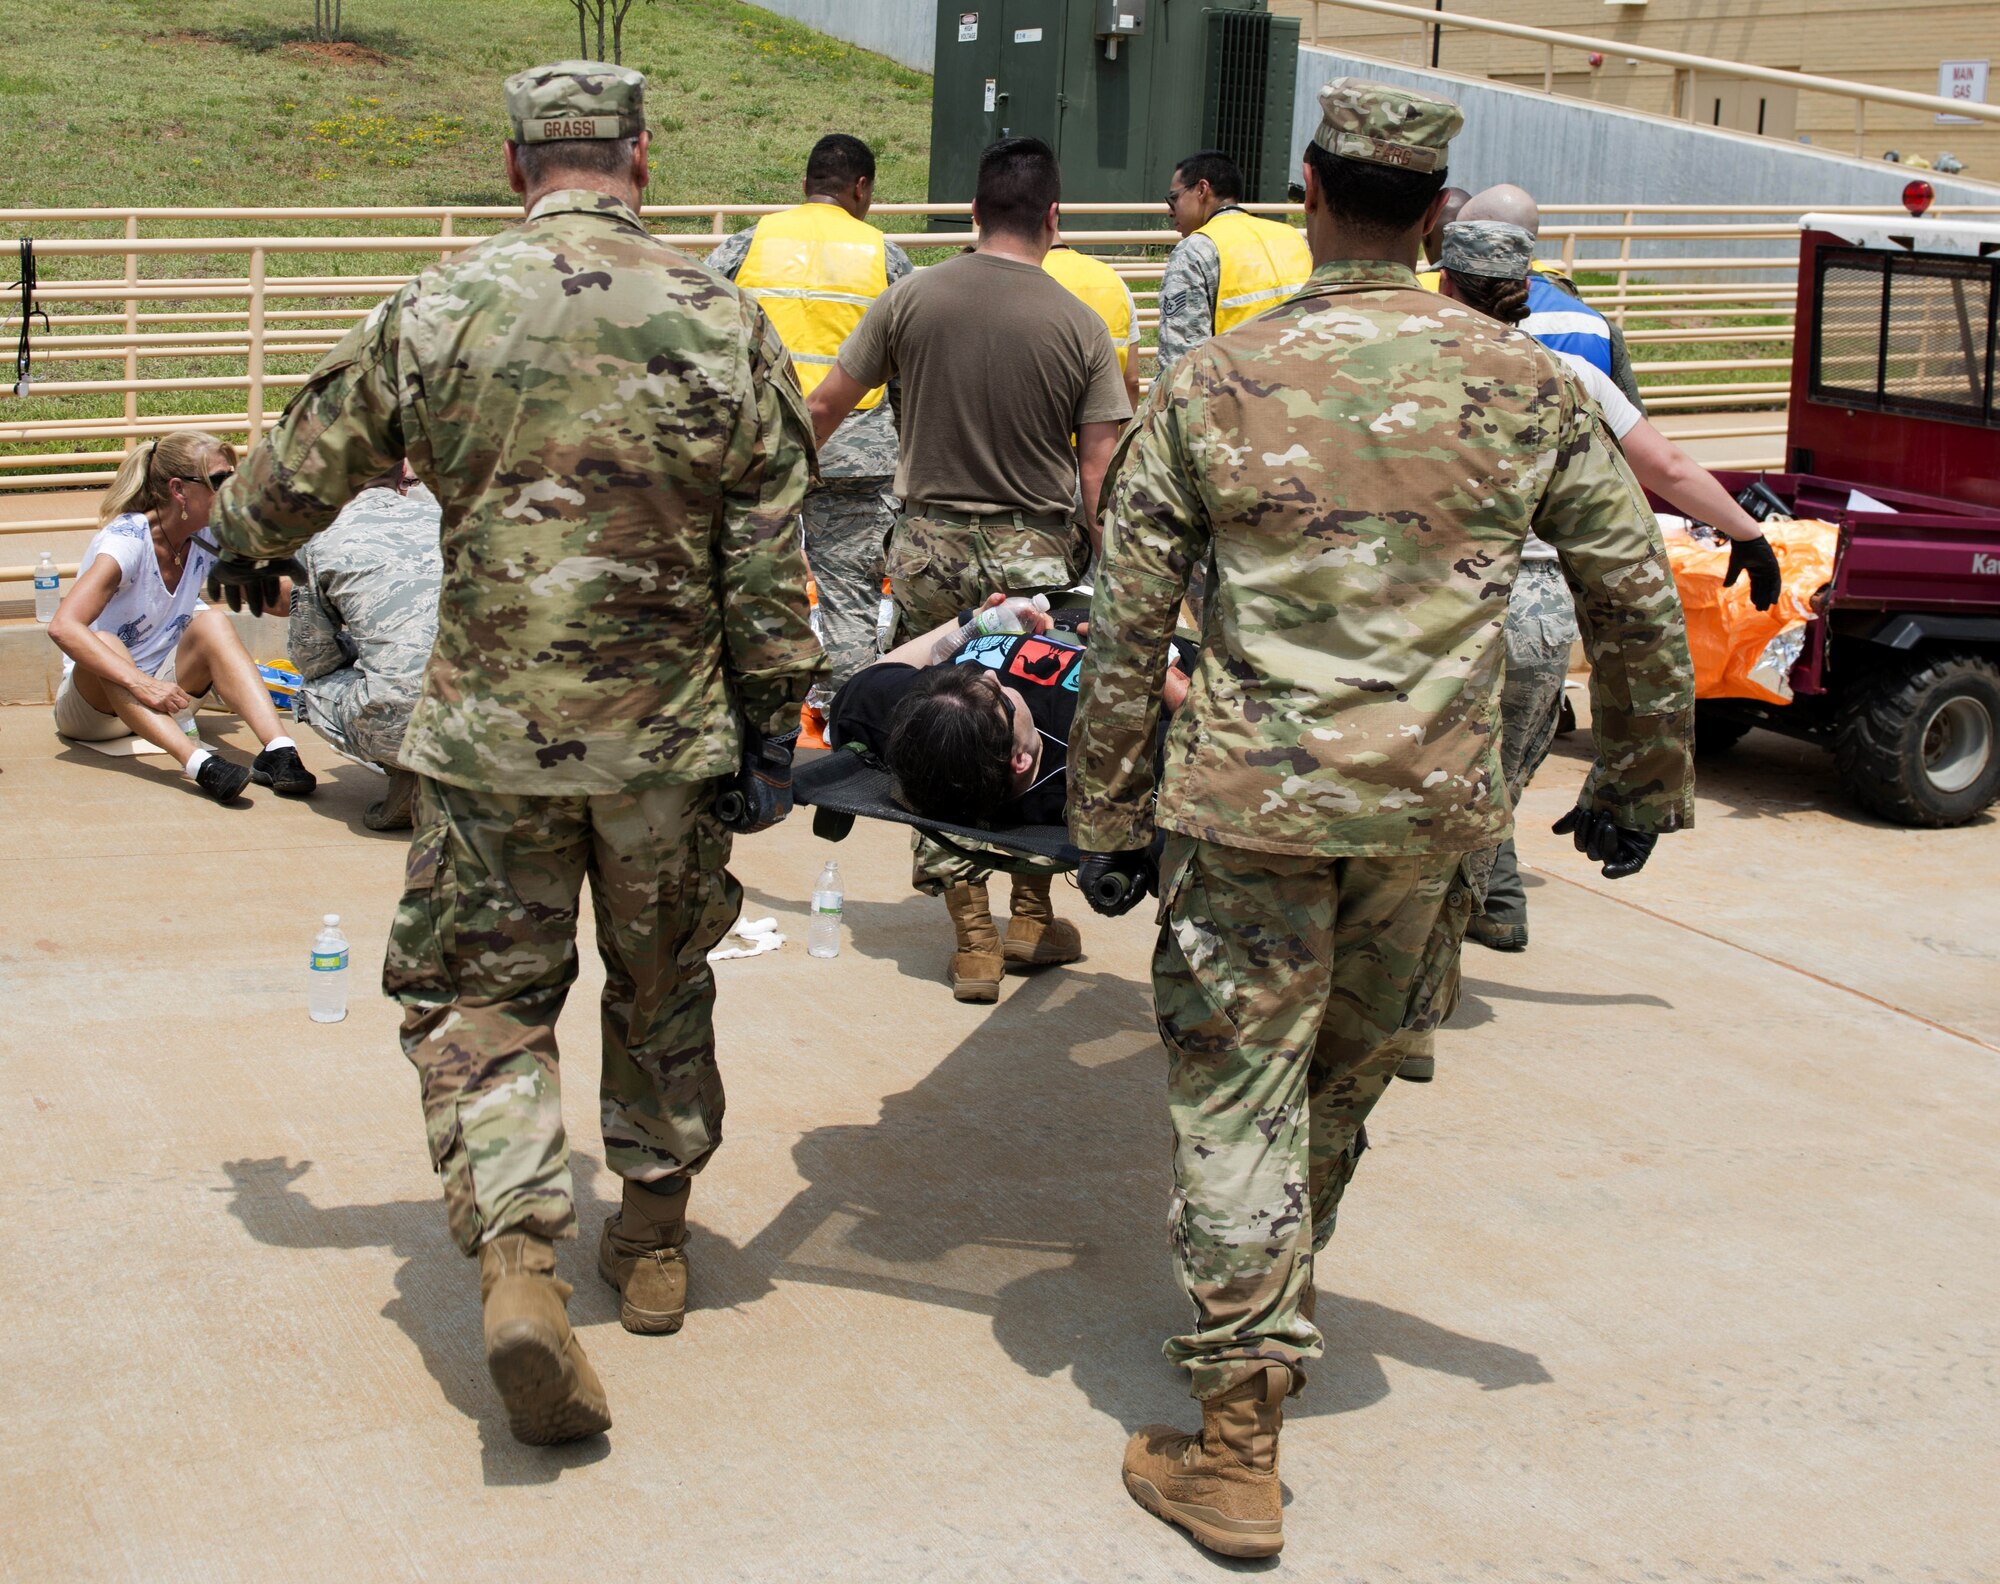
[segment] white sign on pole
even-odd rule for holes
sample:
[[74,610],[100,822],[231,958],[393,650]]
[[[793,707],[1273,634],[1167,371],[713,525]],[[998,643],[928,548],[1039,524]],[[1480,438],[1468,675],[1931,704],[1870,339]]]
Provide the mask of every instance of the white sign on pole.
[[[1988,60],[1942,61],[1939,71],[1938,96],[1974,103],[1984,103],[1987,96]],[[1935,117],[1938,124],[1979,125],[1975,118],[1941,112]]]
[[962,43],[969,42],[976,42],[978,35],[978,12],[960,13],[958,20],[957,40]]

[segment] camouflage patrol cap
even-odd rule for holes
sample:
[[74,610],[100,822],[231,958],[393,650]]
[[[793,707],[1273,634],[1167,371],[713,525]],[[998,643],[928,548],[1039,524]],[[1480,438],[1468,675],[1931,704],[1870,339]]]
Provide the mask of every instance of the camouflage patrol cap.
[[645,77],[633,69],[601,62],[573,60],[534,67],[508,77],[503,88],[514,141],[529,144],[568,140],[603,140],[637,137],[645,128],[644,101]]
[[1335,156],[1427,173],[1445,169],[1448,143],[1463,125],[1463,111],[1453,102],[1396,85],[1345,76],[1328,82],[1318,93],[1323,118],[1312,142]]
[[1497,220],[1456,221],[1444,226],[1440,263],[1443,268],[1465,275],[1494,279],[1524,279],[1531,271],[1535,238],[1525,228]]

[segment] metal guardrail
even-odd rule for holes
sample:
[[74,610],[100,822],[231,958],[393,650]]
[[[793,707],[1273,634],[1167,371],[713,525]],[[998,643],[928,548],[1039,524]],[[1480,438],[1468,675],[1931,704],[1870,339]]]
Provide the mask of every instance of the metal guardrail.
[[[305,368],[408,276],[370,263],[387,255],[444,256],[519,218],[519,209],[500,206],[0,210],[0,226],[16,235],[107,224],[121,236],[37,236],[42,275],[36,302],[51,309],[52,332],[34,337],[36,367],[75,369],[80,377],[34,381],[29,401],[122,398],[116,410],[22,419],[14,398],[0,396],[0,492],[103,488],[124,453],[144,438],[192,426],[247,438],[275,421],[268,398],[305,382]],[[1700,438],[1766,437],[1783,431],[1771,413],[1738,409],[1783,407],[1787,382],[1740,376],[1787,368],[1793,287],[1743,276],[1795,265],[1797,224],[1767,206],[1549,204],[1544,207],[1543,250],[1585,278],[1584,296],[1625,328],[1652,408],[1714,414]],[[1158,229],[1085,229],[1075,223],[1093,216],[1166,215],[1156,203],[1066,205],[1068,241],[1106,255],[1134,290],[1143,330],[1157,325],[1157,284],[1172,234]],[[703,252],[740,223],[787,205],[649,205],[642,213],[693,254]],[[436,228],[425,233],[285,233],[287,224],[384,225],[411,220]],[[170,397],[239,391],[244,403],[238,410],[161,411]],[[969,219],[968,205],[884,204],[878,217]],[[88,528],[92,518],[54,517],[0,525],[0,537]],[[933,228],[891,234],[906,247],[962,247],[966,230]],[[164,222],[183,229],[213,223],[248,228],[250,235],[144,237],[141,227]],[[288,276],[281,266],[312,255],[340,255],[348,270]],[[1653,244],[1718,243],[1711,257],[1660,257]],[[195,274],[178,261],[242,260],[242,274]],[[1673,348],[1711,345],[1727,355],[1676,359]],[[0,330],[19,323],[8,314],[12,291],[0,292]],[[1254,205],[1265,214],[1297,214],[1293,205]],[[91,365],[117,364],[116,375],[89,376]],[[2000,205],[1936,212],[2000,214]],[[1853,213],[1899,213],[1883,207],[1852,206]],[[1723,247],[1756,248],[1750,257],[1729,256]]]
[[[1604,38],[1512,23],[1381,0],[1309,0],[1312,21],[1310,45],[1320,44],[1319,20],[1322,6],[1395,18],[1414,24],[1420,41],[1419,63],[1428,62],[1431,29],[1453,29],[1519,39],[1544,45],[1543,92],[1554,92],[1555,54],[1557,48],[1650,61],[1687,73],[1684,115],[1667,119],[1696,120],[1696,82],[1703,75],[1782,86],[1853,101],[1856,156],[1864,154],[1866,109],[1870,102],[1988,122],[2000,122],[2000,105],[1961,100],[1795,71],[1764,67]],[[1640,115],[1649,113],[1624,105]]]

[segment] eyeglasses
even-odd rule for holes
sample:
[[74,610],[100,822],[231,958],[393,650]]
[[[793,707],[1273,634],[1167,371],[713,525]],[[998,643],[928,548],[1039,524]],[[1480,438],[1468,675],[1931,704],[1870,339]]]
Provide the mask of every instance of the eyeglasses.
[[1175,208],[1180,197],[1184,196],[1189,189],[1185,188],[1177,188],[1168,190],[1165,196],[1166,205],[1171,210]]
[[1001,683],[996,673],[989,670],[982,673],[993,685],[1004,708],[1009,733],[1010,741],[1017,735],[1016,716],[1016,707],[1013,696]]
[[234,469],[225,468],[214,471],[204,476],[182,476],[185,482],[205,482],[211,491],[219,490],[220,486],[233,476]]

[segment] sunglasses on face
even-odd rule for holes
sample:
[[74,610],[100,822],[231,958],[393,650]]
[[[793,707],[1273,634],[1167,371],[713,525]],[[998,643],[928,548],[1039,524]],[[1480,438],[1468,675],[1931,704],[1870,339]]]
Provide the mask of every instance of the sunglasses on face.
[[1010,741],[1017,735],[1016,718],[1016,706],[1013,696],[1000,682],[996,673],[988,671],[983,674],[991,682],[1003,705],[1009,733]]
[[219,490],[222,484],[233,476],[234,469],[224,468],[211,472],[204,477],[194,477],[184,478],[185,482],[205,482],[211,491]]

